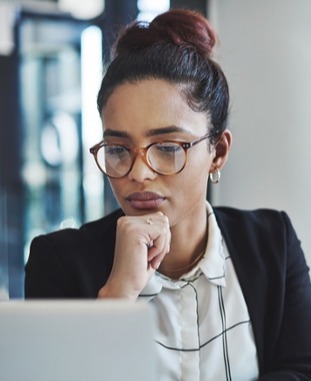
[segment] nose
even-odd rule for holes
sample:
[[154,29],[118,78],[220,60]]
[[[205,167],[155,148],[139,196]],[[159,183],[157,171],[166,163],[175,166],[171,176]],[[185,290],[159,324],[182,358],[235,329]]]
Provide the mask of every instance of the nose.
[[128,177],[130,181],[143,182],[147,180],[153,180],[157,177],[157,173],[152,170],[148,165],[144,156],[144,153],[140,151],[141,152],[137,152],[136,156],[133,163],[132,167],[129,173],[128,172]]

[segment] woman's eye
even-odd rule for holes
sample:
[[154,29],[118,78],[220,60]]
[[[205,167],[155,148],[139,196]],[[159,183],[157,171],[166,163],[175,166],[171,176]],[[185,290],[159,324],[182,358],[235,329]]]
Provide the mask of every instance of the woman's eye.
[[165,154],[171,154],[179,152],[182,150],[181,146],[177,144],[160,144],[155,146],[158,152]]
[[127,154],[127,152],[128,152],[126,148],[122,146],[107,146],[106,145],[105,150],[106,155],[115,156],[121,156]]

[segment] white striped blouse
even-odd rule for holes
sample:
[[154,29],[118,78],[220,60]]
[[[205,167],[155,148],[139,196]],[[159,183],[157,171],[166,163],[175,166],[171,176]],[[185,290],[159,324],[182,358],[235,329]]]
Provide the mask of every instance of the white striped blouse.
[[177,280],[170,279],[157,272],[145,287],[140,296],[140,300],[148,301],[155,308],[157,319],[157,330],[155,334],[155,340],[157,344],[159,381],[223,381],[227,380],[240,381],[250,381],[258,379],[258,362],[252,327],[248,311],[234,267],[219,228],[211,206],[207,202],[208,224],[208,242],[204,256],[194,269]]

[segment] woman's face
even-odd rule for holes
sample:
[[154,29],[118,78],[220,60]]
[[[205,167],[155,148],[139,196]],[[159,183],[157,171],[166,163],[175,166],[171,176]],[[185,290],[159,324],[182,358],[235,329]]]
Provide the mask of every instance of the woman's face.
[[[133,148],[145,147],[151,143],[165,141],[191,142],[204,135],[208,132],[209,120],[205,113],[193,111],[182,96],[178,86],[163,80],[150,79],[131,84],[127,83],[117,87],[109,98],[103,110],[102,115],[104,130],[104,140],[109,143],[125,145],[126,147]],[[209,148],[207,139],[187,150],[187,162],[184,168],[180,173],[168,176],[158,174],[148,167],[142,157],[138,154],[131,170],[126,176],[118,179],[110,179],[111,186],[118,201],[126,215],[139,215],[156,211],[162,211],[169,219],[171,226],[194,217],[195,213],[205,207],[205,203],[208,177],[215,154],[215,150]]]

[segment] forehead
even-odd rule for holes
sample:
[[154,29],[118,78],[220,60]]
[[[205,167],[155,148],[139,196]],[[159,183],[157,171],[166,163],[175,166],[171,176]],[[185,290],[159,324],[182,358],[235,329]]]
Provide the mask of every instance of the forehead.
[[195,111],[190,108],[182,92],[182,86],[177,84],[173,84],[164,80],[154,79],[150,79],[132,83],[126,83],[121,85],[116,88],[109,98],[102,112],[103,125],[104,129],[109,129],[123,131],[132,134],[142,133],[146,134],[150,129],[164,128],[168,126],[176,126],[188,130],[190,134],[197,135],[206,132],[208,124],[208,116],[204,113]]

